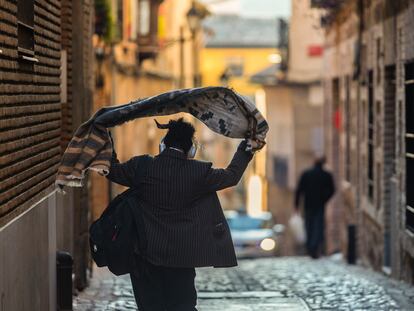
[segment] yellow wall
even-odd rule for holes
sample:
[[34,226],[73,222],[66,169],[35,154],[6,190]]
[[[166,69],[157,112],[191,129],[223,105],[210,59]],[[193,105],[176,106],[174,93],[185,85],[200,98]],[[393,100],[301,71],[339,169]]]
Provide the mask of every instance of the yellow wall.
[[[243,60],[243,75],[239,77],[234,76],[230,78],[228,86],[233,88],[239,93],[249,96],[253,99],[258,91],[262,89],[262,85],[254,84],[249,82],[250,77],[260,71],[272,65],[269,61],[268,55],[279,52],[274,48],[203,48],[200,53],[200,68],[203,86],[214,86],[221,85],[220,77],[226,68],[230,58],[239,58]],[[211,132],[211,143],[206,146],[206,153],[213,155],[208,159],[213,161],[216,166],[221,167],[226,166],[231,159],[238,143],[238,140],[233,140]],[[267,185],[264,178],[265,154],[265,150],[256,155],[254,160],[247,171],[244,175],[243,187],[246,194],[249,192],[248,187],[250,177],[258,174],[262,181],[262,194],[261,199],[262,210],[267,210]],[[234,187],[220,192],[219,194],[222,204],[225,209],[238,209],[242,207],[246,207],[246,197],[241,197]]]
[[244,66],[243,69],[243,76],[239,77],[231,77],[229,84],[229,86],[233,88],[238,92],[244,95],[254,96],[256,90],[261,89],[260,85],[249,83],[250,77],[260,71],[272,65],[269,61],[268,56],[273,53],[277,52],[276,48],[205,48],[201,50],[200,63],[203,86],[212,86],[221,85],[220,78],[226,67],[229,58],[242,58]]

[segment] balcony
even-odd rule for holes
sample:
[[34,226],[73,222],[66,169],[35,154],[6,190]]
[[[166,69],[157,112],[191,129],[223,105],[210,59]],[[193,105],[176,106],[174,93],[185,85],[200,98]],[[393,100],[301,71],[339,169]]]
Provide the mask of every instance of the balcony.
[[311,0],[311,6],[312,8],[331,9],[335,9],[339,7],[345,0]]

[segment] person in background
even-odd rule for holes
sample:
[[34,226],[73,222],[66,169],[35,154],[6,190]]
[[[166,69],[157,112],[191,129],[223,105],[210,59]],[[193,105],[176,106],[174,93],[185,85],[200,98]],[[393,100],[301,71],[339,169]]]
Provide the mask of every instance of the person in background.
[[160,143],[160,153],[154,157],[147,155],[137,156],[122,164],[113,156],[110,171],[106,178],[116,183],[137,189],[140,194],[141,209],[144,221],[147,247],[136,255],[136,269],[130,273],[135,298],[140,311],[196,311],[197,297],[195,286],[195,267],[213,266],[218,267],[229,267],[237,265],[232,239],[217,196],[216,191],[237,185],[254,153],[247,150],[247,140],[242,141],[237,149],[231,162],[226,169],[212,169],[212,163],[193,160],[197,149],[193,141],[195,130],[192,125],[181,118],[162,125],[157,122],[157,127],[169,130]]
[[295,208],[298,213],[299,211],[301,199],[303,198],[304,207],[306,238],[306,249],[309,255],[316,260],[321,254],[323,249],[325,225],[325,205],[334,194],[335,192],[335,187],[332,174],[328,172],[323,168],[326,161],[326,157],[322,156],[315,159],[314,166],[304,171],[300,178],[296,189],[295,198]]

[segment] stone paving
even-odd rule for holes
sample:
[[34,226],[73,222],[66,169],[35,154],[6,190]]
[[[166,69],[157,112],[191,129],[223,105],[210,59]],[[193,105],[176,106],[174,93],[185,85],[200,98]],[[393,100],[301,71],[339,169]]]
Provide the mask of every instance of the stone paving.
[[[359,311],[366,310],[380,311],[405,310],[414,310],[414,287],[391,279],[378,273],[356,266],[349,266],[337,261],[329,259],[313,260],[303,257],[282,257],[251,260],[239,260],[239,267],[227,269],[217,269],[207,268],[197,269],[196,283],[199,297],[197,310],[204,311],[253,311],[282,310],[290,311],[311,310]],[[134,301],[129,276],[116,277],[106,270],[97,268],[95,275],[91,282],[91,286],[74,299],[74,311],[102,310],[137,310]]]

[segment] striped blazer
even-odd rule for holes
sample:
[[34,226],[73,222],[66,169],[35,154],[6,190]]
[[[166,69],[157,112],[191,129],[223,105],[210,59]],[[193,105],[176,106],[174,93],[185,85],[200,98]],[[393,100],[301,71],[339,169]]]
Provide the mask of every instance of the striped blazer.
[[142,213],[147,245],[144,255],[147,260],[156,265],[171,267],[204,267],[208,266],[223,267],[237,266],[237,262],[230,232],[219,201],[216,191],[236,185],[239,181],[248,164],[252,157],[252,153],[244,151],[240,145],[227,169],[212,169],[212,163],[187,159],[185,155],[179,151],[167,148],[161,153],[153,158],[148,155],[134,157],[122,164],[116,159],[116,154],[113,155],[110,172],[107,176],[108,179],[119,184],[137,189],[139,193],[139,207]]

